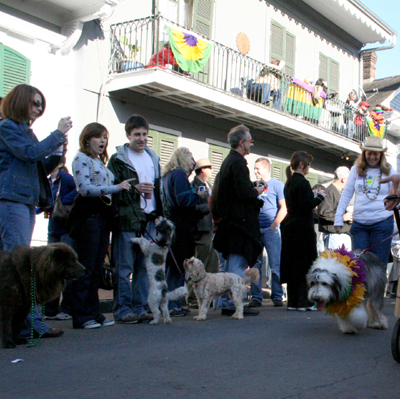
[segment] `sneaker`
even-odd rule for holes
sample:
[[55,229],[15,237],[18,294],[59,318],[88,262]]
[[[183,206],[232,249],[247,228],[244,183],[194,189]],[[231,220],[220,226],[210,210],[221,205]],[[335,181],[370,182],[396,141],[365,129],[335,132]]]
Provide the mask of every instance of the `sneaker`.
[[88,321],[82,325],[82,328],[87,329],[92,329],[101,327],[101,324],[97,322],[94,320],[90,320]]
[[170,311],[170,316],[173,317],[182,317],[187,315],[188,314],[186,310],[182,309],[180,310],[174,309]]
[[134,324],[139,323],[140,317],[132,313],[125,316],[118,320],[117,319],[117,323],[122,324]]
[[104,327],[111,326],[115,324],[115,321],[113,320],[106,319],[100,324]]
[[282,307],[283,305],[283,301],[281,300],[275,300],[274,302],[273,300],[274,307]]
[[308,311],[317,311],[321,310],[319,309],[314,305],[310,307],[307,307],[306,310]]
[[247,306],[250,308],[253,307],[261,307],[262,305],[262,303],[254,299],[252,299],[248,304]]
[[301,308],[297,308],[297,311],[306,312],[307,310],[307,308],[303,307],[299,307]]
[[294,307],[287,307],[287,310],[290,311],[295,311],[298,309]]
[[60,312],[60,313],[54,316],[44,316],[44,319],[47,320],[69,320],[73,317],[68,314],[63,312]]

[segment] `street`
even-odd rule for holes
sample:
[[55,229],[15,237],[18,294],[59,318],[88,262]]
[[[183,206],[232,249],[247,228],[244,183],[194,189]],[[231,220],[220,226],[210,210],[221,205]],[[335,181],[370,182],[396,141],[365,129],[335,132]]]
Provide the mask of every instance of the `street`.
[[[384,312],[389,320],[389,329],[385,331],[368,329],[356,336],[340,334],[335,320],[323,312],[288,312],[285,308],[273,308],[271,300],[265,300],[258,316],[234,320],[210,309],[208,321],[196,323],[192,318],[197,312],[182,318],[173,318],[172,325],[119,325],[92,330],[73,330],[71,321],[49,321],[50,326],[65,329],[65,335],[56,339],[43,339],[34,348],[0,349],[0,398],[5,399],[52,398],[60,399],[91,398],[111,399],[116,398],[271,398],[276,399],[291,398],[392,399],[400,397],[400,365],[392,359],[390,341],[394,322],[394,300],[386,298]],[[23,359],[23,362],[11,363],[13,359]]]

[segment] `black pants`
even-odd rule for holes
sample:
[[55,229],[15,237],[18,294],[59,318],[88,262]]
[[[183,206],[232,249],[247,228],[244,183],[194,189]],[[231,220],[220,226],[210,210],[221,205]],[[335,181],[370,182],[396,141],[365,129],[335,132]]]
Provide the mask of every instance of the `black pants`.
[[308,301],[307,296],[308,292],[307,281],[302,281],[296,282],[292,281],[287,283],[287,290],[288,302],[286,306],[296,308],[304,308],[313,306],[313,303]]
[[86,219],[77,233],[76,240],[77,253],[79,261],[86,269],[84,275],[78,279],[72,282],[71,287],[72,296],[71,301],[73,324],[73,328],[81,328],[86,321],[94,320],[101,323],[106,319],[99,311],[99,300],[98,293],[100,277],[100,271],[104,262],[108,248],[110,231],[106,220],[100,214]]

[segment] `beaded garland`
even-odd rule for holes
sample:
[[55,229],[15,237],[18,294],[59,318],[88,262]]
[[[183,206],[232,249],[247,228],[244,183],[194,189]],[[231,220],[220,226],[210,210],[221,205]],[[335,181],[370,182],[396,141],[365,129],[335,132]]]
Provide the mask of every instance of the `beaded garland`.
[[336,258],[336,261],[341,263],[351,271],[352,277],[344,296],[338,301],[325,304],[324,310],[335,318],[337,315],[345,319],[349,318],[349,313],[364,300],[366,288],[366,269],[365,265],[360,258],[356,258],[352,252],[346,250],[343,245],[341,248],[333,250],[328,249],[321,253],[321,256],[325,258]]

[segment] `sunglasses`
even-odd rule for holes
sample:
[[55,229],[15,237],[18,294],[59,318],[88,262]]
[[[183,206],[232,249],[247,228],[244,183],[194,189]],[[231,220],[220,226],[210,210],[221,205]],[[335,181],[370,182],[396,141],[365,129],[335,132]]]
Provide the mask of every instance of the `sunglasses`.
[[40,107],[44,108],[42,107],[44,107],[44,103],[41,102],[37,100],[33,100],[32,103],[34,106],[39,108]]

